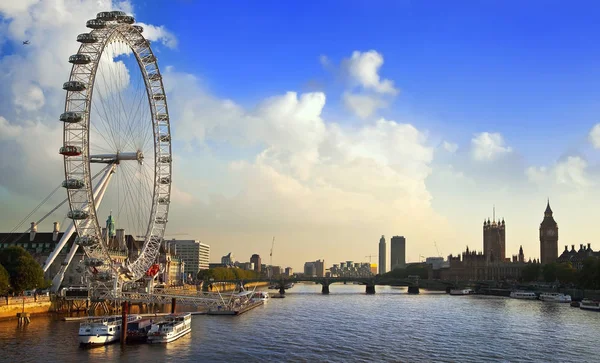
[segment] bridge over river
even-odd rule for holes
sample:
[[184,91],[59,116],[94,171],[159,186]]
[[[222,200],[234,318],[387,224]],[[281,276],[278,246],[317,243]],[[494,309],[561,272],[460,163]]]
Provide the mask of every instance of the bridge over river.
[[435,289],[448,291],[453,288],[471,286],[483,286],[487,287],[493,284],[493,282],[487,281],[457,281],[426,279],[421,279],[417,276],[402,279],[379,276],[368,277],[287,277],[279,279],[260,278],[254,279],[217,280],[205,281],[202,288],[206,291],[212,288],[212,285],[218,283],[230,283],[244,286],[249,283],[260,282],[267,282],[278,289],[280,294],[285,294],[286,289],[291,288],[292,284],[300,282],[312,282],[322,285],[322,294],[329,294],[330,290],[330,285],[338,283],[346,284],[350,283],[364,285],[366,294],[375,294],[375,285],[404,286],[408,286],[408,293],[419,293],[419,288]]

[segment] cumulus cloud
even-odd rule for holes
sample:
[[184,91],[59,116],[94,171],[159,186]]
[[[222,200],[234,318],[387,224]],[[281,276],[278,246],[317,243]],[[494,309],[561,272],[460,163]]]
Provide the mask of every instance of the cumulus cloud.
[[471,141],[472,151],[472,157],[478,161],[489,161],[494,160],[501,156],[512,152],[512,148],[505,145],[505,141],[500,133],[496,133],[482,132],[474,136]]
[[398,92],[394,85],[393,81],[386,79],[382,79],[379,74],[380,69],[384,62],[383,56],[375,50],[371,50],[366,52],[354,51],[350,58],[346,59],[345,62],[351,80],[365,89],[372,90],[378,93],[396,95]]
[[589,139],[594,148],[599,149],[600,149],[600,123],[597,123],[591,130],[588,136]]
[[561,186],[573,189],[587,188],[594,185],[588,173],[588,162],[580,156],[569,156],[554,164],[551,168],[545,167],[530,167],[526,169],[526,174],[529,180],[534,183],[541,184]]
[[173,49],[177,48],[178,42],[176,37],[163,26],[156,26],[139,22],[137,24],[142,26],[144,29],[144,33],[145,38],[151,41],[157,41],[168,47]]
[[[398,91],[394,86],[393,81],[386,79],[382,79],[379,73],[384,61],[382,55],[375,50],[371,50],[366,52],[354,51],[350,57],[343,60],[342,65],[343,70],[346,74],[351,86],[342,96],[345,107],[360,118],[365,119],[373,115],[378,109],[386,107],[390,98],[396,95]],[[321,64],[325,59],[329,65],[329,59],[321,55]]]

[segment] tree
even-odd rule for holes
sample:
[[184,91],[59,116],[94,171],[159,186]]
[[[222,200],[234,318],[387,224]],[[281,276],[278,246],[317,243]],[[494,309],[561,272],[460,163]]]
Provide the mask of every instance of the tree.
[[540,264],[535,263],[531,263],[526,266],[525,266],[522,271],[521,277],[522,281],[526,282],[537,281],[539,277],[540,273]]
[[549,282],[553,282],[557,280],[557,264],[555,263],[548,263],[543,266],[542,270],[542,274],[544,278],[544,281]]
[[5,295],[8,293],[10,286],[10,277],[6,269],[1,265],[0,266],[0,295]]
[[570,262],[565,263],[561,263],[557,264],[556,272],[556,276],[559,281],[564,284],[574,283],[576,280],[577,271],[573,268]]
[[44,280],[44,274],[42,268],[28,252],[21,247],[16,246],[12,246],[0,251],[0,265],[4,266],[9,276],[10,285],[12,291],[17,292],[30,289],[39,288],[46,288],[50,283]]
[[590,257],[584,260],[582,268],[579,272],[577,276],[577,282],[579,287],[586,289],[596,289],[600,288],[600,259]]

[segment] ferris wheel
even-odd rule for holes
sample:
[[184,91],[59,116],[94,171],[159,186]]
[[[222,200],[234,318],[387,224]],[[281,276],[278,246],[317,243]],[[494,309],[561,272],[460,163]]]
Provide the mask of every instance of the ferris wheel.
[[[69,80],[62,85],[66,95],[65,109],[59,118],[64,124],[64,145],[59,149],[64,158],[65,179],[62,186],[67,190],[70,209],[67,215],[73,222],[77,234],[76,243],[85,251],[84,266],[92,280],[105,283],[114,282],[115,288],[142,278],[156,261],[166,228],[170,200],[172,163],[170,123],[162,77],[148,40],[144,38],[142,26],[134,25],[135,19],[121,11],[99,12],[96,18],[87,21],[86,25],[92,31],[77,35],[77,41],[81,44],[77,53],[68,57],[72,67]],[[134,257],[130,254],[117,263],[111,256],[115,247],[115,225],[121,233],[119,243],[124,243],[124,232],[131,237],[140,252]],[[108,217],[105,229],[101,221]]]

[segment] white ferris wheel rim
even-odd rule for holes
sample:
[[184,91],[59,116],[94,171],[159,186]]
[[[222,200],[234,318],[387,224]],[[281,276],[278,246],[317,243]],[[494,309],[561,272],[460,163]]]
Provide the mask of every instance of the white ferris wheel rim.
[[[78,242],[83,247],[87,261],[92,261],[89,265],[118,276],[118,280],[134,281],[142,277],[151,265],[155,262],[165,231],[170,203],[172,160],[169,113],[161,73],[149,43],[142,35],[143,28],[133,24],[134,19],[122,12],[100,12],[96,18],[86,22],[93,31],[78,35],[77,40],[82,43],[77,53],[68,59],[73,65],[69,79],[62,87],[66,90],[65,111],[60,117],[64,124],[64,137],[61,152],[64,156],[65,178],[70,210],[70,216],[73,220],[78,236]],[[132,50],[143,78],[151,114],[154,157],[154,181],[150,215],[147,230],[139,256],[119,270],[115,268],[103,239],[101,226],[98,220],[97,207],[92,183],[90,159],[90,138],[92,102],[96,74],[105,46],[116,39],[122,41]],[[111,163],[113,169],[118,162]],[[81,188],[71,188],[80,186],[77,181],[81,182]]]

